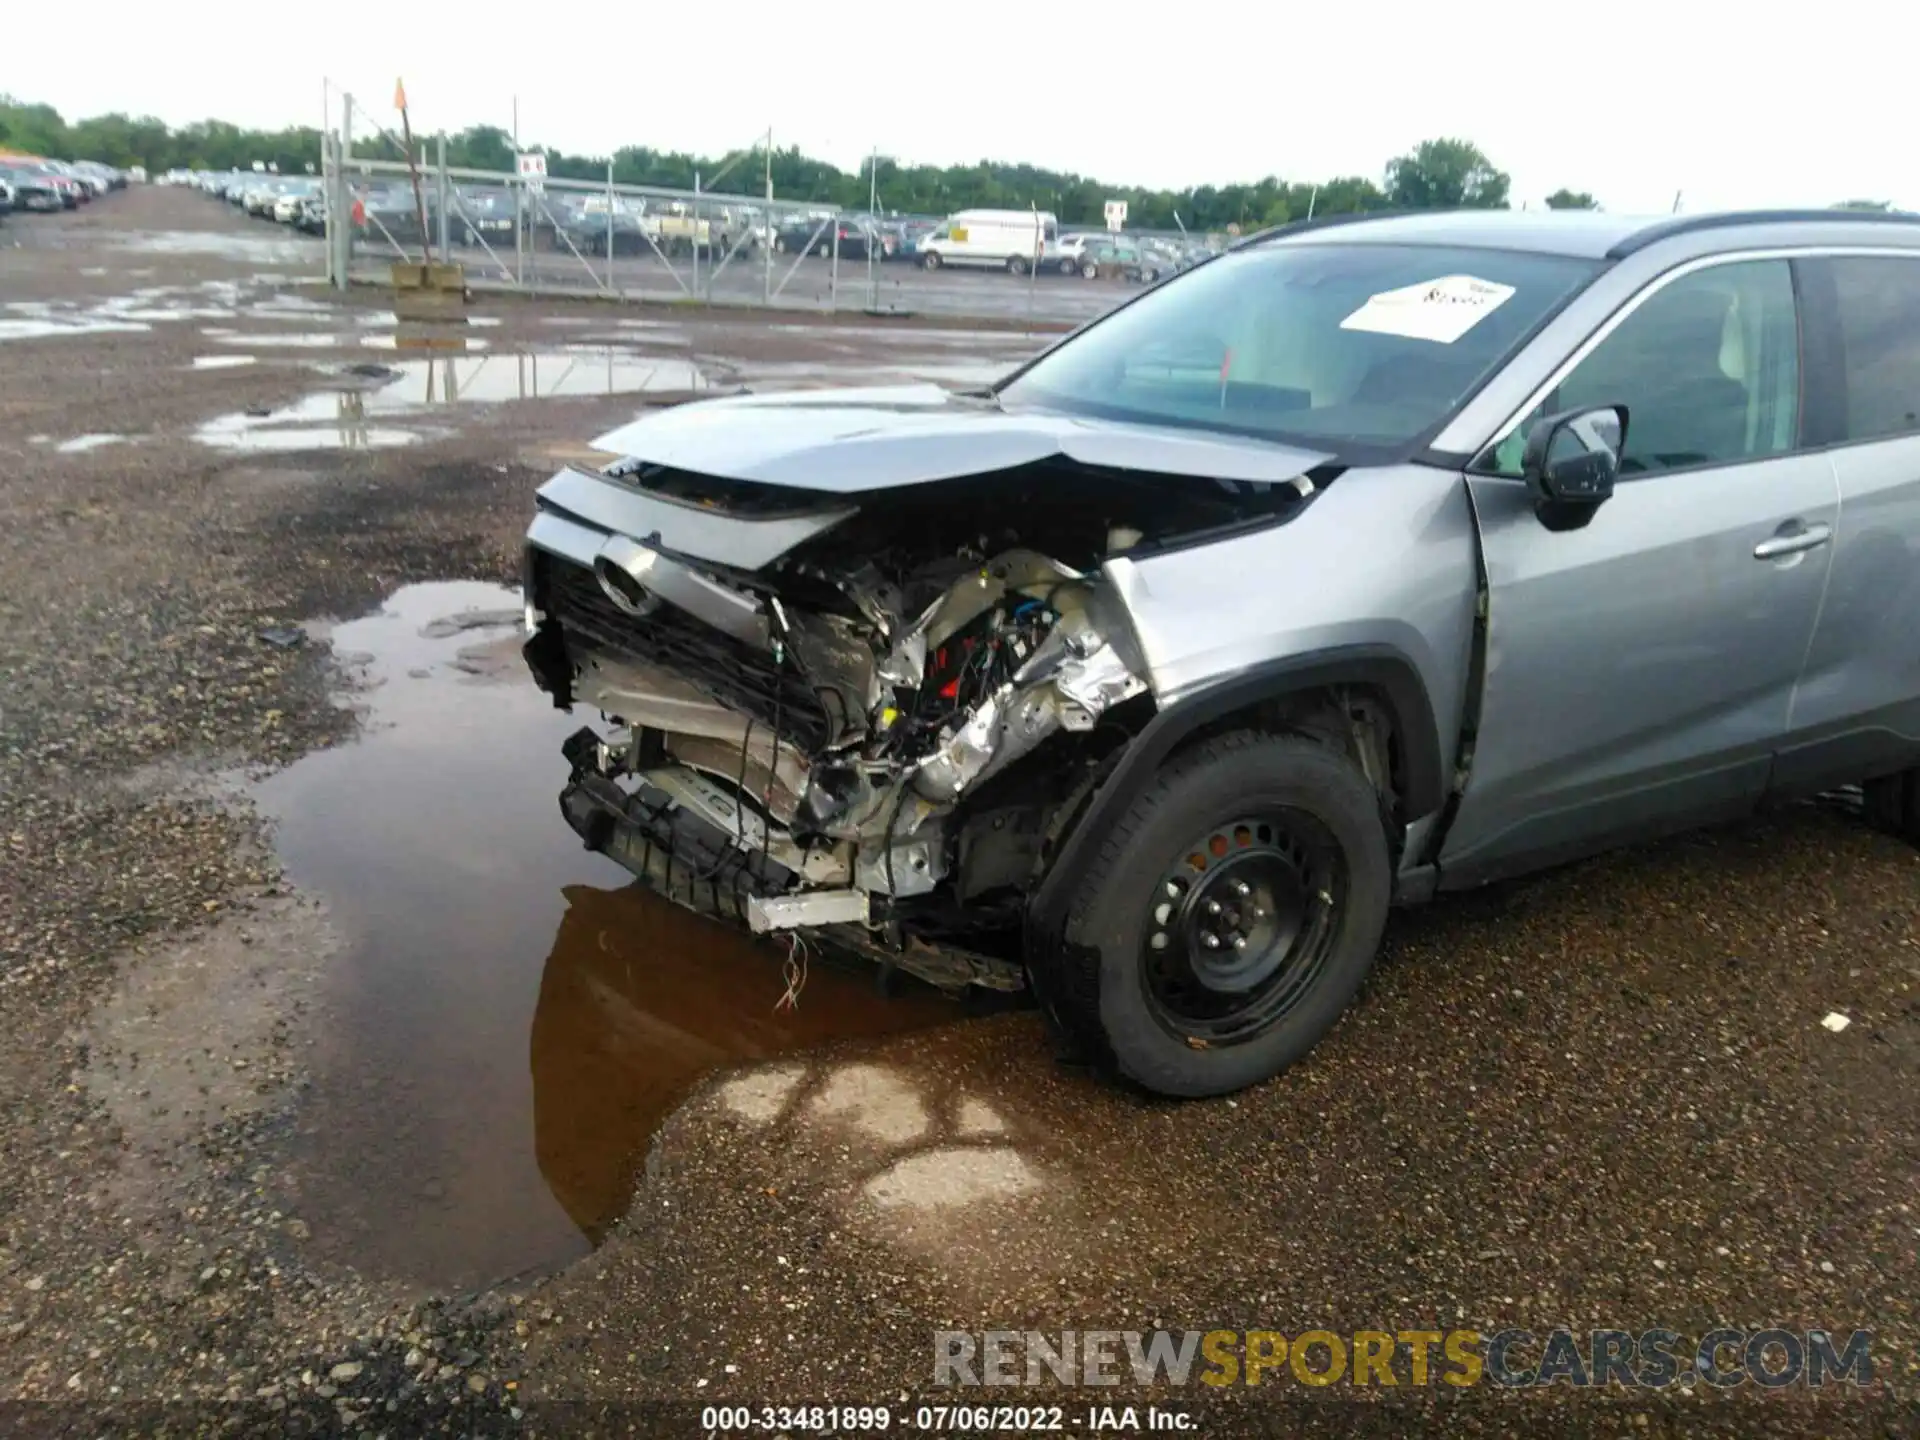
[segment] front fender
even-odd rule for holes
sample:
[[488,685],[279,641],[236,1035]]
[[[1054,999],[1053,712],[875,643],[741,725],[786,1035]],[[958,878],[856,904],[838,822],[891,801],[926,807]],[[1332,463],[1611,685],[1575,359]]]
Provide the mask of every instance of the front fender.
[[1347,647],[1273,661],[1207,687],[1156,713],[1128,747],[1065,840],[1030,903],[1030,914],[1047,929],[1063,922],[1072,893],[1097,852],[1099,840],[1150,783],[1154,774],[1182,742],[1223,718],[1288,695],[1335,686],[1365,686],[1386,696],[1401,745],[1405,775],[1405,816],[1411,821],[1437,812],[1445,800],[1446,783],[1439,728],[1430,698],[1411,661],[1400,651],[1383,645]]
[[1123,813],[1176,746],[1201,727],[1265,700],[1335,684],[1370,686],[1388,698],[1401,739],[1405,771],[1404,819],[1412,823],[1440,811],[1458,746],[1469,676],[1479,581],[1477,532],[1464,479],[1458,471],[1411,464],[1352,470],[1331,480],[1290,522],[1227,540],[1110,561],[1104,571],[1127,622],[1126,659],[1143,667],[1159,712],[1130,746],[1065,842],[1033,898],[1036,918],[1062,911],[1102,832]]

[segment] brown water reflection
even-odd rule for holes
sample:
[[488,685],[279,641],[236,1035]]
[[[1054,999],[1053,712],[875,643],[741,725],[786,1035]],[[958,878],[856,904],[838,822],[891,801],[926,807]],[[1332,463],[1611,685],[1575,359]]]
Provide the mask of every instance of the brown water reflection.
[[694,1080],[718,1065],[782,1053],[833,1040],[881,1035],[952,1019],[955,1010],[928,990],[883,997],[871,973],[812,959],[798,1006],[784,1010],[742,1000],[767,994],[770,968],[780,965],[770,947],[667,903],[638,886],[613,891],[578,884],[565,889],[567,906],[544,970],[530,1038],[535,1153],[547,1183],[575,1225],[596,1245],[626,1208],[634,1174],[651,1135]]
[[332,631],[334,651],[358,679],[350,698],[366,712],[358,740],[305,758],[258,787],[259,803],[275,822],[275,845],[296,886],[321,898],[345,945],[328,970],[317,1023],[312,1082],[289,1126],[283,1161],[272,1178],[275,1206],[306,1221],[322,1259],[437,1287],[474,1287],[580,1256],[624,1210],[651,1131],[708,1068],[835,1040],[938,1024],[959,1012],[924,989],[883,999],[870,970],[813,963],[797,1011],[775,1011],[785,987],[781,950],[658,901],[603,858],[583,851],[558,814],[562,739],[591,716],[561,714],[531,685],[517,656],[517,593],[464,582],[408,587],[377,613]]

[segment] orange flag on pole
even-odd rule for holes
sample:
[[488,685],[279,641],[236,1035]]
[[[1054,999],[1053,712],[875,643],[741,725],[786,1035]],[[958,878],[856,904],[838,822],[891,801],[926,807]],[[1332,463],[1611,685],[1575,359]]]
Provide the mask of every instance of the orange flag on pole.
[[403,111],[407,109],[407,104],[403,82],[397,78],[394,94],[394,106],[396,110]]

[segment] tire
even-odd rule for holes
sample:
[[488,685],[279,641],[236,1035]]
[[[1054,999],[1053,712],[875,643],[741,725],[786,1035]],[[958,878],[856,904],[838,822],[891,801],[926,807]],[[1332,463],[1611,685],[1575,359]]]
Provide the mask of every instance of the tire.
[[940,270],[942,262],[937,252],[927,252],[921,258],[921,266],[928,271]]
[[1074,259],[1068,258],[1062,260],[1059,265],[1060,274],[1070,277],[1078,272],[1078,262]]
[[1079,272],[1084,279],[1091,280],[1098,279],[1099,269],[1097,262],[1091,261],[1081,261],[1079,268]]
[[1015,256],[1009,257],[1006,267],[1009,273],[1017,277],[1024,276],[1028,273],[1028,263],[1023,256]]
[[[1101,841],[1098,855],[1072,894],[1062,933],[1041,939],[1031,965],[1036,989],[1056,1022],[1083,1052],[1151,1092],[1187,1098],[1226,1094],[1269,1078],[1299,1059],[1332,1027],[1361,986],[1377,954],[1391,898],[1391,862],[1379,798],[1361,771],[1343,755],[1304,737],[1237,731],[1203,742],[1170,762]],[[1206,948],[1206,936],[1226,937],[1227,947]]]
[[1920,845],[1920,768],[1911,768],[1902,772],[1866,782],[1863,791],[1867,818],[1877,827],[1908,842]]

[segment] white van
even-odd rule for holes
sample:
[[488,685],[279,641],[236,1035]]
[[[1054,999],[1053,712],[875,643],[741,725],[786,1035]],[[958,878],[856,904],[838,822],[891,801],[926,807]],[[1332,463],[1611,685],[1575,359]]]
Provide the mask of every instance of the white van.
[[920,241],[917,252],[923,267],[931,271],[949,265],[1005,269],[1017,275],[1026,274],[1045,247],[1058,241],[1057,219],[1051,212],[982,209],[958,212]]

